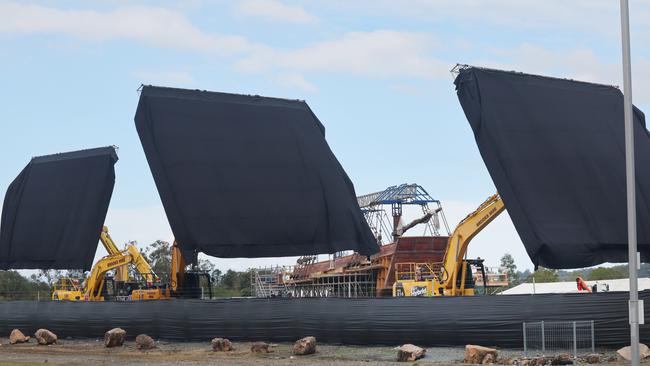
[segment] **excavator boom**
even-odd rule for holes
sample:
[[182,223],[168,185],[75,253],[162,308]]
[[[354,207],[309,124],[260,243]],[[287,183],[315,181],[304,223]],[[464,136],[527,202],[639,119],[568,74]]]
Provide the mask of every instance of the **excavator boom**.
[[[452,296],[463,295],[464,286],[468,263],[464,259],[466,255],[468,246],[472,239],[490,223],[501,213],[505,210],[505,206],[499,194],[495,194],[482,203],[477,209],[465,217],[457,226],[448,241],[448,246],[444,257],[442,271],[439,279],[441,287],[445,292],[450,291]],[[461,280],[461,288],[457,288],[458,280],[459,275],[463,277]]]

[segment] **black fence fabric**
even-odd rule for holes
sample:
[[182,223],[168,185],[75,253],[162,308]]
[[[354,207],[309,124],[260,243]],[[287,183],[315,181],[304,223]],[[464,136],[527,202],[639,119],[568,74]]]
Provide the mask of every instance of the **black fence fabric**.
[[4,199],[0,229],[0,269],[77,269],[90,270],[93,261],[113,190],[115,179],[114,165],[118,159],[114,147],[102,147],[33,158],[9,186]]
[[199,251],[216,257],[266,257],[330,253],[351,249],[368,256],[378,251],[378,245],[360,211],[353,185],[325,141],[324,128],[305,102],[255,96],[143,86],[135,119],[137,129],[172,230],[179,245],[186,252]]
[[[628,260],[627,237],[623,95],[616,87],[502,71],[477,68],[462,68],[455,81],[458,98],[473,131],[482,157],[534,265],[552,268],[575,268],[595,265],[605,262],[624,262]],[[635,108],[634,112],[637,191],[638,246],[644,262],[650,259],[650,140],[643,113]]]
[[[361,345],[395,345],[410,343],[425,346],[461,346],[467,344],[492,345],[502,347],[523,347],[522,323],[537,321],[567,321],[594,320],[596,346],[617,347],[629,344],[629,331],[627,306],[628,292],[617,293],[516,295],[443,298],[397,298],[345,299],[329,298],[281,299],[167,300],[143,302],[0,302],[0,334],[9,334],[15,327],[29,334],[42,327],[52,330],[60,337],[103,337],[104,332],[114,327],[124,328],[131,339],[142,332],[153,337],[175,341],[208,341],[215,337],[226,337],[235,341],[292,342],[304,336],[314,336],[322,343]],[[650,342],[650,328],[641,325],[641,342]],[[640,292],[640,299],[650,300],[650,292]]]

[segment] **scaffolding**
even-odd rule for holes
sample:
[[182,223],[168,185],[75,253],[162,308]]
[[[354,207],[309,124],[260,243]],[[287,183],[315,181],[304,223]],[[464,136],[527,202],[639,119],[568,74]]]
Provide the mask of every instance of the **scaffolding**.
[[308,277],[298,275],[294,280],[293,275],[295,267],[287,266],[271,267],[251,269],[251,283],[253,296],[261,298],[280,297],[292,297],[296,298],[313,297],[367,298],[376,296],[376,274],[374,269],[366,269],[358,271],[352,271],[341,273],[331,273],[315,275]]

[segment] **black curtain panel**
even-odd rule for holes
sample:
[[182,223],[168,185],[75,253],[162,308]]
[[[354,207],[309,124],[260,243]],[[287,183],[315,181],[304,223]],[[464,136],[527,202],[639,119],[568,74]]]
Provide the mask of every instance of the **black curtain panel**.
[[[423,346],[462,346],[470,344],[516,348],[523,348],[523,322],[545,321],[550,333],[560,328],[551,322],[587,321],[578,325],[578,331],[583,335],[591,330],[590,321],[594,320],[594,338],[596,347],[620,347],[629,344],[628,303],[629,294],[625,292],[610,293],[479,296],[474,297],[345,299],[341,298],[264,299],[176,300],[137,302],[58,302],[12,301],[0,302],[0,334],[9,334],[15,327],[30,335],[39,328],[47,328],[61,337],[101,338],[107,330],[117,327],[125,329],[130,340],[142,332],[156,338],[177,341],[208,341],[215,337],[224,337],[236,341],[292,342],[306,336],[315,336],[321,343],[363,345],[396,345],[411,343]],[[650,328],[641,326],[640,342],[650,343]],[[642,291],[639,298],[647,300],[650,307],[650,292]],[[561,328],[569,331],[573,325],[569,323]]]
[[[526,74],[471,67],[461,69],[455,81],[458,98],[472,129],[481,155],[524,245],[534,265],[555,268],[573,268],[591,266],[606,262],[624,262],[628,261],[626,205],[624,128],[623,95],[617,87]],[[650,140],[643,113],[635,108],[634,113],[638,239],[642,261],[650,260]]]
[[135,118],[135,124],[172,230],[183,252],[199,252],[218,257],[261,257],[288,256],[327,253],[351,249],[367,256],[378,251],[378,246],[358,206],[353,185],[326,142],[324,127],[304,101],[190,90],[143,86]]
[[0,229],[0,269],[77,269],[90,270],[98,244],[101,230],[106,216],[115,181],[114,164],[119,160],[113,146],[91,149],[37,157],[33,158],[8,187],[4,201]]

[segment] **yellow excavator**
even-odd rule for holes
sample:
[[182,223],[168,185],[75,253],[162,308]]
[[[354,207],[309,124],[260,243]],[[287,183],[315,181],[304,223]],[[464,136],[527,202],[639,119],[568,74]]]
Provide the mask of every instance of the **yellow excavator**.
[[499,194],[495,194],[489,198],[459,223],[448,240],[447,248],[442,264],[420,263],[398,263],[395,267],[395,282],[393,286],[393,296],[471,296],[475,294],[474,290],[475,284],[471,269],[472,265],[479,267],[482,272],[482,278],[485,283],[486,277],[482,259],[466,259],[467,248],[472,239],[501,213],[505,210],[505,206]]
[[[109,254],[99,260],[93,267],[87,278],[80,287],[78,279],[62,278],[54,285],[54,290],[52,294],[52,300],[84,301],[103,301],[108,297],[112,297],[133,300],[149,300],[169,298],[169,289],[155,284],[157,277],[144,257],[133,244],[128,244],[124,250],[120,251],[108,233],[108,228],[104,226],[100,234],[100,240]],[[143,278],[146,284],[144,289],[136,282],[129,282],[129,265],[133,265],[137,271]],[[106,276],[107,272],[115,269],[115,275],[112,279]]]
[[[79,285],[80,281],[68,278],[61,278],[54,286],[51,300],[86,301],[127,300],[131,301],[168,299],[172,297],[193,298],[199,298],[204,295],[201,284],[202,280],[207,284],[208,296],[212,297],[211,281],[209,273],[195,269],[186,271],[186,263],[181,250],[174,240],[171,250],[170,284],[160,284],[158,278],[145,258],[134,245],[128,244],[125,250],[120,251],[108,233],[108,228],[104,226],[100,235],[100,240],[109,254],[98,261],[93,267],[84,284]],[[132,264],[145,281],[145,286],[138,282],[131,282],[128,269]],[[115,269],[115,277],[108,277],[106,273]]]

